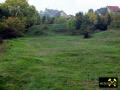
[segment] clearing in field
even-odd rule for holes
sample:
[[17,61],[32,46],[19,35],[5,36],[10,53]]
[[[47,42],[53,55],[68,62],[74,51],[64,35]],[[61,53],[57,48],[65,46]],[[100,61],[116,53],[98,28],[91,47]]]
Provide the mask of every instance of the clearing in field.
[[[65,35],[53,36],[29,37],[25,37],[17,39],[14,39],[6,41],[4,45],[5,50],[2,51],[0,55],[0,90],[99,90],[98,82],[98,78],[102,76],[112,76],[120,78],[120,31],[118,30],[110,30],[112,31],[108,31],[95,34],[93,38],[89,39],[83,39],[82,37],[78,36],[63,36]],[[120,87],[118,87],[118,90],[120,90]]]

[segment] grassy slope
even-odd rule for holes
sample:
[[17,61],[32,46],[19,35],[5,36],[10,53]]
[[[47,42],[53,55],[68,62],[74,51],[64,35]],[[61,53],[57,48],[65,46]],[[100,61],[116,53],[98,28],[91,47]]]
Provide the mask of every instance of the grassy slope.
[[[0,56],[0,90],[99,90],[98,83],[98,78],[101,76],[116,76],[120,78],[120,31],[114,31],[110,30],[112,31],[103,32],[95,34],[93,38],[89,39],[83,39],[79,36],[50,36],[44,37],[46,36],[38,37],[29,37],[11,40],[7,41],[7,50],[4,54]],[[120,87],[117,89],[120,90]]]

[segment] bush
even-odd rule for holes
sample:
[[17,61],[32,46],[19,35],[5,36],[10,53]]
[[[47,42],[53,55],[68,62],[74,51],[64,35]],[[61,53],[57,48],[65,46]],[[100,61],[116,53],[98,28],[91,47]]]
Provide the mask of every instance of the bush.
[[35,25],[31,27],[30,27],[27,32],[28,35],[33,35],[34,36],[35,35],[40,36],[38,35],[43,35],[47,34],[47,33],[49,29],[47,25]]
[[0,39],[0,44],[2,44],[3,43],[3,39],[1,37]]
[[16,17],[9,17],[9,18],[4,20],[4,21],[0,23],[0,37],[5,38],[5,39],[8,38],[13,38],[23,36],[23,34],[25,30],[25,23],[23,21]]
[[25,31],[25,23],[22,19],[21,21],[18,17],[8,17],[8,19],[4,20],[4,24],[6,24],[7,28],[12,28],[18,30],[18,31],[23,32]]
[[7,39],[19,37],[23,36],[23,34],[17,30],[16,30],[12,28],[5,28],[5,29],[0,31],[0,37],[3,39]]

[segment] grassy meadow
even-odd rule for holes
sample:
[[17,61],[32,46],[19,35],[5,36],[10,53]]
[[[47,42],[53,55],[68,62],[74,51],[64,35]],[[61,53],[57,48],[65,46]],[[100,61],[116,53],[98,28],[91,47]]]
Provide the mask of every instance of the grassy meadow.
[[[81,36],[57,35],[46,36],[24,37],[16,39],[6,40],[4,44],[0,46],[0,90],[107,90],[99,88],[99,86],[98,81],[99,77],[111,76],[120,78],[120,30],[109,30],[107,31],[94,34],[92,38],[88,39],[83,39],[83,37]],[[110,89],[113,90],[120,90],[120,86],[116,89]]]

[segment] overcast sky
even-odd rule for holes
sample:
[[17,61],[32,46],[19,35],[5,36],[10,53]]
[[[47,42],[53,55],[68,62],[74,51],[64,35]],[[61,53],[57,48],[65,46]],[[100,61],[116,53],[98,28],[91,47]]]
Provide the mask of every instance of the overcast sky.
[[[30,4],[35,6],[36,7],[38,11],[43,10],[46,8],[53,9],[63,10],[64,11],[68,14],[75,14],[77,12],[81,11],[85,12],[89,9],[91,8],[95,10],[96,9],[101,8],[99,7],[104,7],[109,5],[116,6],[120,6],[120,0],[28,0]],[[6,0],[0,0],[0,2],[4,2]]]

